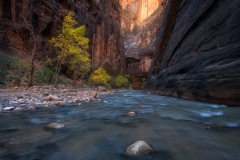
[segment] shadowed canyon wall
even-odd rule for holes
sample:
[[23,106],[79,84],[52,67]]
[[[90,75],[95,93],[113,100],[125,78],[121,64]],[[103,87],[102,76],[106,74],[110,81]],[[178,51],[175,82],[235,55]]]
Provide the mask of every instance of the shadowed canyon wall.
[[199,0],[195,1],[181,0],[177,1],[169,0],[168,4],[163,16],[163,20],[158,35],[157,43],[146,87],[161,95],[171,96],[188,99],[220,103],[224,103],[230,105],[240,105],[240,20],[240,0],[234,0],[231,1],[227,0]]
[[[87,29],[86,35],[90,40],[90,47],[89,51],[92,57],[92,68],[95,69],[103,65],[109,72],[116,73],[122,72],[124,68],[123,40],[121,36],[120,24],[121,20],[121,7],[118,0],[92,0],[88,1],[84,0],[74,0],[76,1],[68,0],[0,0],[0,48],[5,49],[23,55],[29,50],[28,45],[30,34],[26,27],[22,15],[29,17],[27,20],[28,25],[32,25],[34,29],[34,32],[41,40],[38,42],[40,57],[44,57],[46,55],[50,55],[49,50],[49,44],[48,42],[51,37],[56,36],[61,32],[62,20],[69,10],[75,12],[79,24],[86,25]],[[24,10],[24,5],[26,6]]]

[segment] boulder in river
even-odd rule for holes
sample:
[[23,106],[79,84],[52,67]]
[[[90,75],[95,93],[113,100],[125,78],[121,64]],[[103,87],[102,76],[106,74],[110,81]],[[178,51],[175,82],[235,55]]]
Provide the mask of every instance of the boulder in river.
[[45,126],[48,128],[55,129],[59,129],[64,127],[64,124],[52,123],[49,124]]
[[134,112],[128,112],[127,115],[132,117],[136,116],[136,113]]
[[131,145],[126,149],[125,154],[128,156],[140,156],[148,153],[154,150],[144,141],[138,141],[136,142]]

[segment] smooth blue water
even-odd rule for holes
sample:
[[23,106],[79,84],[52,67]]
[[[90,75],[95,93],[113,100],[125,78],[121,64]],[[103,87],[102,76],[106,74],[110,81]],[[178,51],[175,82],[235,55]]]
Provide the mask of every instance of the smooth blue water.
[[[101,97],[101,102],[94,101],[77,106],[63,106],[45,109],[40,109],[32,111],[13,113],[4,113],[0,114],[0,160],[6,160],[10,159],[15,160],[38,160],[46,159],[57,160],[109,160],[136,159],[185,160],[235,160],[240,159],[240,108],[221,105],[189,101],[154,95],[150,95],[136,91],[127,91]],[[144,140],[153,147],[155,152],[142,157],[132,158],[126,157],[123,153],[128,146],[138,140]],[[58,130],[46,129],[44,126],[53,122],[64,123],[66,127]],[[228,127],[213,129],[206,129],[206,127],[213,125],[223,125]],[[130,117],[125,114],[130,111],[136,111],[137,117]]]

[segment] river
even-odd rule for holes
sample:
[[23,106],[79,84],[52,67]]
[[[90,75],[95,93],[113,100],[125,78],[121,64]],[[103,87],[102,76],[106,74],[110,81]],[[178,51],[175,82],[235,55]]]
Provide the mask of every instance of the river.
[[[174,160],[236,160],[240,158],[240,108],[214,104],[192,101],[154,95],[150,95],[136,91],[115,92],[113,95],[106,95],[101,97],[102,101],[93,101],[77,106],[73,105],[39,109],[30,111],[0,114],[0,160],[6,160],[66,160],[120,160],[129,159]],[[154,152],[145,156],[134,158],[128,157],[123,154],[124,150],[131,144],[139,140],[144,140],[153,147]],[[46,125],[53,122],[62,123],[66,126],[57,130],[44,128]],[[125,115],[131,111],[136,112],[136,116],[132,117]],[[225,127],[207,129],[208,126],[220,125]]]

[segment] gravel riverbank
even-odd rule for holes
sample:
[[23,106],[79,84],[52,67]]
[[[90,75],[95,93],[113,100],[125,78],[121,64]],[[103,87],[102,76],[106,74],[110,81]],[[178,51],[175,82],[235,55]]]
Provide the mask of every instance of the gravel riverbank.
[[0,89],[0,112],[8,112],[26,110],[30,110],[45,107],[50,107],[58,105],[80,105],[84,102],[88,102],[92,100],[98,101],[102,101],[101,100],[99,96],[107,94],[111,94],[114,92],[111,90],[107,90],[103,87],[93,88],[74,88],[70,86],[60,85],[57,88],[53,86],[49,85],[47,86],[34,86],[28,89],[23,87],[17,87],[6,89]]

